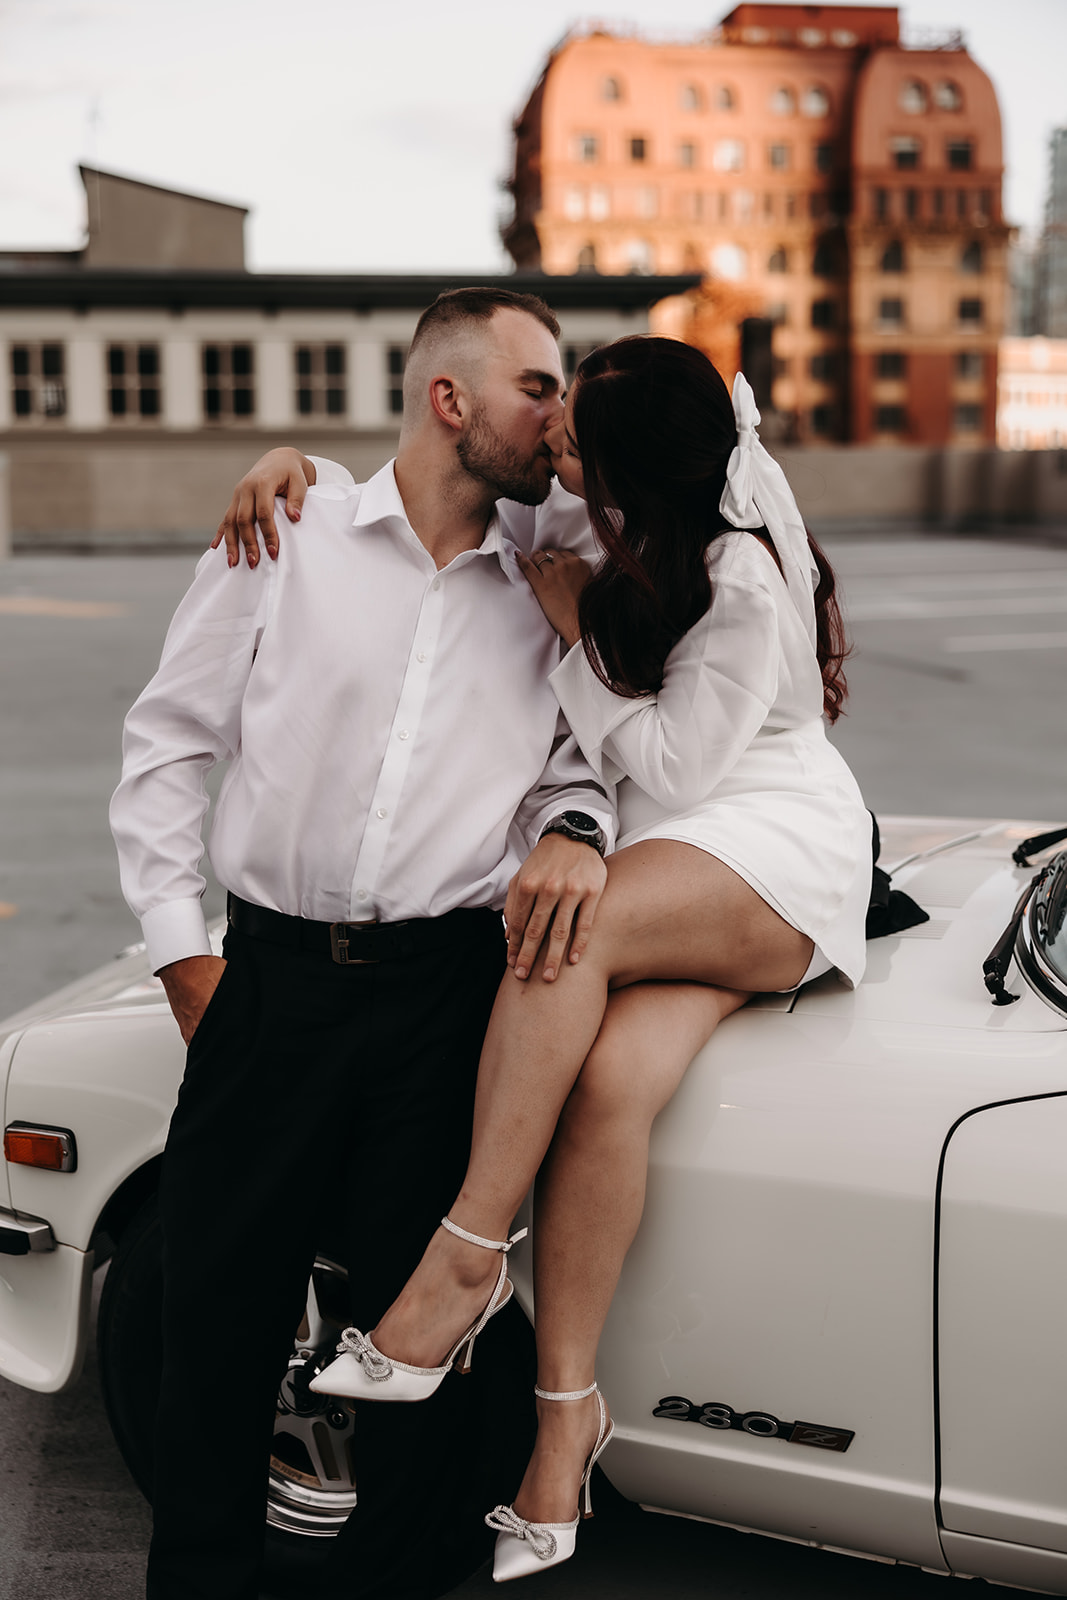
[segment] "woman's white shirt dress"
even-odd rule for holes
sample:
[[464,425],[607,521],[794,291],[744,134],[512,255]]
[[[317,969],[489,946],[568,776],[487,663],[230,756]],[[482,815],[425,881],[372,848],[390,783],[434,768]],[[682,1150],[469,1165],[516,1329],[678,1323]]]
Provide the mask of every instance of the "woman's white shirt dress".
[[660,691],[634,699],[615,694],[595,677],[580,642],[569,651],[549,680],[583,752],[604,780],[618,784],[619,849],[649,839],[671,839],[701,848],[730,866],[783,918],[814,941],[816,948],[806,979],[835,966],[851,986],[859,982],[865,967],[865,921],[872,878],[871,820],[850,769],[826,736],[821,675],[808,633],[773,558],[750,531],[730,529],[714,537],[707,552],[713,599],[707,612],[671,650]]

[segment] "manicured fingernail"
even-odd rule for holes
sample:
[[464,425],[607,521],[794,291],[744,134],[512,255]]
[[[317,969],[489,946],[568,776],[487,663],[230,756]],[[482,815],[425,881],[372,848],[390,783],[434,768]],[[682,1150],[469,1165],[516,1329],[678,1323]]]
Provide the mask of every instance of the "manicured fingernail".
[[258,562],[258,556],[254,554],[249,554],[248,559],[248,564],[250,568],[254,568]]

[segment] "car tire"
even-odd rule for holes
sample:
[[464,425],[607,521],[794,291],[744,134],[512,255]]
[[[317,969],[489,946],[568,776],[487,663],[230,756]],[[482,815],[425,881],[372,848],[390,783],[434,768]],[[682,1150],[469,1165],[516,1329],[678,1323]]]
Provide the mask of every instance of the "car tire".
[[[281,1390],[268,1497],[265,1582],[272,1594],[304,1594],[356,1498],[344,1444],[351,1426],[350,1416],[338,1410],[336,1402],[316,1402],[299,1383],[302,1367],[315,1356],[309,1345],[333,1347],[336,1326],[343,1324],[345,1270],[325,1258],[318,1259],[312,1281],[318,1292],[308,1300],[324,1310],[313,1330],[305,1317],[294,1343],[294,1356]],[[97,1333],[99,1371],[106,1412],[120,1452],[141,1493],[151,1502],[153,1425],[161,1376],[161,1238],[157,1198],[152,1196],[125,1228],[108,1268],[101,1297]],[[293,1378],[308,1403],[302,1406],[293,1400]],[[323,1444],[329,1470],[324,1472],[316,1436]],[[336,1481],[323,1487],[331,1471]]]

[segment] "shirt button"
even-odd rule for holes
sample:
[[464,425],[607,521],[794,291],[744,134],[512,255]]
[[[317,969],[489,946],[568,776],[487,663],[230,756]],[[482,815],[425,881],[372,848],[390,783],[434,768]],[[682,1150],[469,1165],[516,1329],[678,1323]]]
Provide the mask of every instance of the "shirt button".
[[384,819],[387,817],[388,813],[386,808],[379,808],[376,814],[379,819]]
[[409,736],[409,731],[405,729],[398,732],[398,738],[401,740],[407,740]]
[[368,896],[367,891],[363,890],[358,890],[356,899],[362,902],[366,900]]
[[425,663],[427,658],[425,652],[418,652],[416,656],[416,660],[420,663]]
[[432,588],[435,592],[439,590],[441,586],[441,580],[438,578],[433,581]]

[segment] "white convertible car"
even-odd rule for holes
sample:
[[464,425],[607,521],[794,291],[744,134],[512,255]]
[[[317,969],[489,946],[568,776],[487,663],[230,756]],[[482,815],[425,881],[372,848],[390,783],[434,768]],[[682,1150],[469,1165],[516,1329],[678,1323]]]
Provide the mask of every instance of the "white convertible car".
[[[703,1050],[654,1131],[648,1209],[607,1326],[599,1373],[617,1422],[603,1469],[624,1495],[648,1507],[793,1540],[1062,1595],[1067,1592],[1067,857],[1038,843],[1033,868],[1014,865],[1012,855],[1037,826],[899,819],[883,828],[883,859],[931,920],[870,944],[867,977],[854,993],[828,975],[791,996],[760,997],[729,1019]],[[31,1390],[57,1391],[77,1379],[85,1346],[93,1266],[110,1257],[98,1328],[104,1392],[119,1447],[143,1485],[158,1352],[159,1270],[154,1197],[165,1131],[183,1068],[182,1041],[142,953],[136,951],[0,1026],[0,1074],[6,1159],[0,1174],[0,1373]],[[308,1393],[306,1376],[330,1354],[344,1316],[343,1267],[321,1258],[280,1397],[266,1517],[289,1554],[336,1530],[354,1501],[347,1408]],[[521,1298],[529,1306],[529,1255],[513,1256]],[[1045,868],[1013,926],[1035,866]]]

